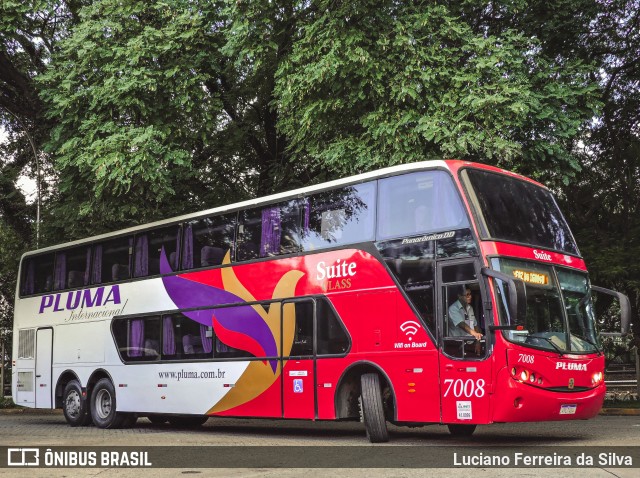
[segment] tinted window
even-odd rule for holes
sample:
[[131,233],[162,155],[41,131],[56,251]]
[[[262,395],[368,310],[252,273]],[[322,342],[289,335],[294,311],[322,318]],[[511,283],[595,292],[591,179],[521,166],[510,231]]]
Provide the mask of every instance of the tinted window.
[[283,352],[283,356],[309,356],[313,355],[313,330],[314,302],[309,300],[291,303],[285,303],[283,307],[284,319],[285,342],[287,339],[287,326],[290,319],[293,324],[293,340],[290,353],[287,353],[286,348]]
[[95,284],[123,280],[130,278],[130,271],[129,258],[133,243],[133,237],[123,237],[94,246],[93,253],[92,283]]
[[335,312],[329,302],[325,299],[318,299],[316,302],[317,328],[317,355],[327,355],[342,354],[346,353],[349,347],[349,338]]
[[282,203],[260,208],[240,212],[240,223],[238,239],[237,259],[241,261],[295,252],[299,251],[300,219],[299,209],[297,200]]
[[161,318],[156,316],[116,320],[113,323],[113,334],[122,359],[126,361],[152,361],[160,359],[161,345]]
[[160,260],[162,248],[164,250],[167,258],[173,270],[176,270],[179,233],[179,226],[176,225],[165,228],[153,230],[136,235],[135,242],[134,277],[141,277],[160,274]]
[[434,287],[435,265],[435,241],[428,241],[406,244],[399,241],[389,241],[376,244],[390,270],[405,291],[409,298],[431,332],[435,337],[436,329],[434,315]]
[[30,258],[25,260],[22,265],[22,278],[21,293],[26,294],[43,293],[53,290],[54,264],[54,254],[47,254]]
[[57,253],[56,272],[58,276],[58,268],[62,268],[65,283],[63,288],[74,288],[89,285],[90,262],[91,254],[91,247],[84,246],[61,253]]
[[377,239],[383,239],[422,234],[430,232],[450,230],[470,227],[461,201],[451,177],[445,171],[429,171],[407,174],[379,180],[378,209],[378,222]]
[[375,203],[375,183],[371,182],[316,194],[305,199],[302,208],[302,244],[303,250],[308,251],[345,244],[371,241],[374,237]]
[[[232,252],[236,225],[236,214],[223,216],[209,217],[189,222],[185,227],[185,234],[182,264],[183,269],[214,266],[222,264],[225,255],[230,251]],[[233,252],[230,257],[233,259]]]
[[483,220],[487,235],[491,238],[541,247],[578,255],[578,250],[567,224],[558,207],[551,193],[547,190],[531,183],[507,176],[468,168],[463,173],[472,187],[471,198]]
[[213,343],[213,328],[199,323],[179,313],[166,315],[162,316],[162,335],[163,339],[161,352],[162,358],[167,360],[186,359],[203,359],[212,357]]

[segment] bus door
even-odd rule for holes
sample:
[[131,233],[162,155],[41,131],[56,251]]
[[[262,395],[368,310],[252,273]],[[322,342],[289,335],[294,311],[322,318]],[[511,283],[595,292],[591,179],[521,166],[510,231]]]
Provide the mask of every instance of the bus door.
[[282,360],[283,418],[312,419],[316,418],[315,395],[316,384],[315,369],[315,313],[316,305],[314,300],[310,299],[283,302],[282,327]]
[[35,408],[52,408],[52,389],[51,385],[52,377],[52,356],[53,334],[53,329],[49,328],[37,329],[36,342],[35,388]]
[[[438,327],[441,352],[439,360],[441,409],[441,421],[448,424],[485,423],[489,421],[490,404],[491,364],[489,358],[492,349],[487,346],[486,326],[483,315],[483,305],[484,287],[479,280],[479,268],[474,260],[461,260],[442,262],[438,264],[439,295],[438,306]],[[478,340],[474,334],[483,334]]]

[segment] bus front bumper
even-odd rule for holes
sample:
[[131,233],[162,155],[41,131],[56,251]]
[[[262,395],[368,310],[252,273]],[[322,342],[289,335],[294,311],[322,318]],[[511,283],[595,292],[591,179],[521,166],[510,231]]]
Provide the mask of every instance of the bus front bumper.
[[606,388],[603,383],[594,388],[583,391],[571,392],[561,392],[548,390],[525,384],[512,378],[505,370],[498,377],[493,401],[492,422],[519,422],[572,420],[592,418],[598,414],[602,407],[604,400]]

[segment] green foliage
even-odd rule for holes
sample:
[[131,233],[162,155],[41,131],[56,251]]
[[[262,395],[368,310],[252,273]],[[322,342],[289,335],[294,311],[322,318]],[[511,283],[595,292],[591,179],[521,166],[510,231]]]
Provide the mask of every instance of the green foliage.
[[[14,243],[26,248],[32,240],[35,207],[16,187],[21,175],[36,176],[32,142],[43,172],[43,245],[295,187],[377,167],[432,158],[457,157],[501,166],[544,181],[557,192],[595,282],[629,293],[635,311],[640,304],[640,210],[639,71],[640,33],[638,0],[592,0],[402,1],[174,0],[147,2],[140,0],[6,0],[0,3],[0,121],[10,136],[0,152],[0,270],[16,271]],[[1,294],[11,303],[13,277],[7,275]]]
[[[61,174],[60,190],[63,206],[73,201],[76,219],[90,217],[98,211],[109,214],[106,222],[115,223],[143,217],[151,210],[162,206],[171,208],[167,200],[178,195],[190,196],[189,185],[195,183],[201,172],[193,168],[193,149],[209,133],[205,126],[214,124],[219,105],[206,94],[204,84],[210,77],[207,67],[216,39],[210,32],[216,17],[216,4],[179,1],[169,3],[125,2],[108,0],[94,3],[80,11],[80,22],[61,46],[46,74],[39,77],[43,87],[42,97],[48,104],[47,117],[57,120],[47,149],[55,154],[57,167]],[[84,190],[78,191],[77,184],[84,184]],[[118,206],[108,213],[108,206]]]
[[317,13],[304,29],[289,58],[279,70],[277,92],[281,107],[281,128],[287,134],[298,157],[310,156],[313,160],[343,172],[351,172],[436,157],[457,157],[488,162],[513,169],[528,163],[535,164],[534,170],[552,166],[565,181],[574,174],[577,164],[570,151],[572,140],[595,112],[597,86],[588,78],[594,68],[577,60],[558,61],[545,55],[539,40],[508,27],[489,35],[478,31],[444,4],[381,2],[345,2],[336,7],[335,2],[320,2]]

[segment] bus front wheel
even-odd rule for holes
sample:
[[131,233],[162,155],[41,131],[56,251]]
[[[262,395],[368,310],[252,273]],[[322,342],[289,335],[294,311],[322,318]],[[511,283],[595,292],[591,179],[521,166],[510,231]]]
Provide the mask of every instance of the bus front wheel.
[[109,379],[103,378],[96,383],[91,395],[91,414],[94,424],[100,428],[107,429],[120,428],[123,424],[126,418],[126,414],[116,412],[116,396],[114,387]]
[[378,374],[374,373],[368,373],[361,376],[361,386],[360,405],[362,417],[369,440],[373,443],[387,442],[389,439],[385,416]]
[[461,437],[468,437],[472,435],[476,429],[476,425],[452,424],[448,424],[448,428],[451,435]]
[[64,387],[63,398],[63,410],[64,416],[68,424],[73,427],[84,426],[90,424],[91,420],[91,416],[88,411],[88,402],[83,398],[82,391],[80,384],[77,380],[72,380]]

